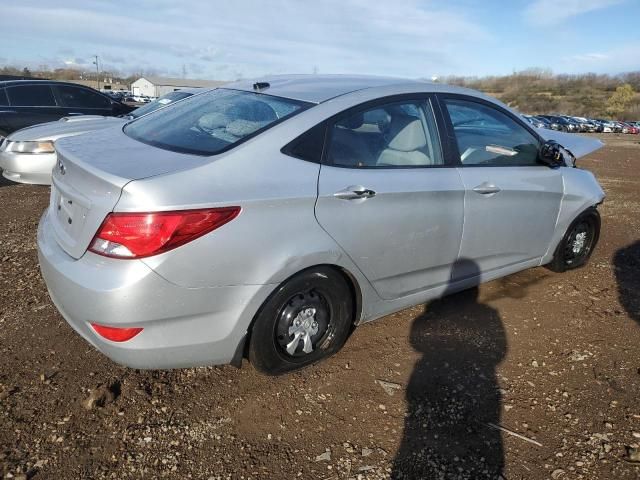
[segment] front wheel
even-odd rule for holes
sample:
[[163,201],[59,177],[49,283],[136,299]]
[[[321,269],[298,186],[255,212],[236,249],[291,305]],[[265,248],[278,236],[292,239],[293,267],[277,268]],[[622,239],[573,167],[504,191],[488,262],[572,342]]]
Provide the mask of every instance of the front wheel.
[[353,300],[351,290],[347,282],[341,274],[329,267],[319,267],[302,272],[288,280],[277,289],[263,305],[256,318],[251,333],[249,347],[249,360],[255,368],[264,373],[271,375],[283,374],[309,365],[334,354],[340,349],[348,337],[353,321]]
[[590,257],[596,245],[599,238],[601,221],[598,211],[594,208],[590,208],[577,217],[571,224],[562,240],[556,249],[553,259],[548,266],[552,271],[559,272],[581,267],[585,265]]

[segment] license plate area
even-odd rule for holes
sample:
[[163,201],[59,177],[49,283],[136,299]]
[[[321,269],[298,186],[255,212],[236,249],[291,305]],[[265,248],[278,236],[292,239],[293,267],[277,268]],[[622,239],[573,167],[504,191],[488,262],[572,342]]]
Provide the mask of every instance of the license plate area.
[[58,231],[62,230],[68,238],[77,238],[76,235],[81,232],[87,215],[88,209],[79,197],[65,192],[58,188],[53,183],[51,194],[51,202],[50,206],[52,215],[58,228]]

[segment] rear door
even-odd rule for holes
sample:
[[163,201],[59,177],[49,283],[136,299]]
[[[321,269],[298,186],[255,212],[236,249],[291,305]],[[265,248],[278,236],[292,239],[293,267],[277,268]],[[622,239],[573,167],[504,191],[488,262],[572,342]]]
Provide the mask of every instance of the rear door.
[[473,260],[484,273],[501,268],[539,260],[546,252],[555,228],[563,193],[562,169],[552,169],[537,162],[540,141],[530,128],[510,113],[490,103],[469,96],[441,96],[452,143],[461,162],[459,169],[465,190],[464,211],[464,229],[460,251],[461,258]]
[[445,163],[438,132],[442,126],[437,124],[430,98],[424,97],[381,101],[351,110],[328,123],[324,163],[320,170],[316,215],[320,224],[344,250],[369,280],[382,298],[393,299],[449,283],[451,266],[457,258],[462,230],[464,189],[456,169]]
[[54,88],[59,103],[65,111],[65,115],[81,115],[85,114],[110,116],[113,112],[113,102],[107,96],[88,88],[84,87],[69,85],[56,85]]
[[57,103],[50,85],[46,84],[27,84],[6,87],[6,91],[9,103],[11,113],[7,116],[7,121],[10,131],[14,131],[29,126],[56,120],[64,116],[64,112]]

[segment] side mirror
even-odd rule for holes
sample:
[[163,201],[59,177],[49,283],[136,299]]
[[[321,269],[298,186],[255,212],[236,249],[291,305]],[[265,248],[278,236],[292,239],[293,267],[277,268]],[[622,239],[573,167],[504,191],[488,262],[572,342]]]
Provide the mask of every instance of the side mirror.
[[566,164],[562,150],[564,149],[560,144],[553,140],[549,140],[544,143],[541,147],[539,151],[538,158],[539,162],[548,166],[552,168],[557,168],[562,166],[566,166]]

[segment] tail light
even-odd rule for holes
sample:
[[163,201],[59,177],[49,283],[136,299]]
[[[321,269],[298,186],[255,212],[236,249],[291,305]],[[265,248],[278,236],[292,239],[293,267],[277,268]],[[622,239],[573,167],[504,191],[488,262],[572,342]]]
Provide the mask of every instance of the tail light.
[[165,252],[187,243],[220,227],[237,217],[240,211],[240,207],[231,207],[178,211],[139,213],[111,213],[106,217],[90,245],[89,250],[95,253],[112,258],[129,259],[148,257]]
[[123,342],[127,341],[131,339],[140,333],[144,329],[137,327],[131,328],[127,328],[111,327],[93,323],[91,325],[94,330],[101,336],[111,341],[118,342]]

